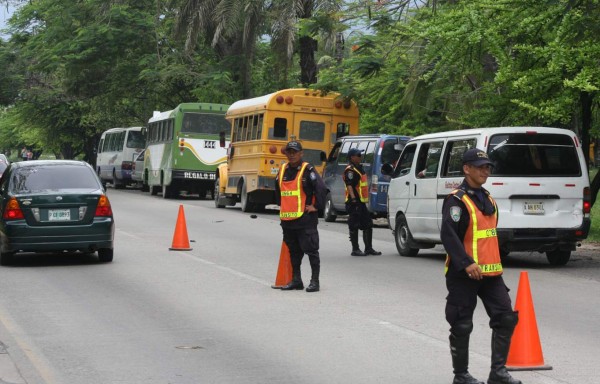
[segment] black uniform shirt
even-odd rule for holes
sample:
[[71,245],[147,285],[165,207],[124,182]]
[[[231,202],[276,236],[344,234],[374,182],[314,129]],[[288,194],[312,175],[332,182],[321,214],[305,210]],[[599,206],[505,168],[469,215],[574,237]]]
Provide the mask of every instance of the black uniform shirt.
[[[450,194],[445,198],[442,210],[441,239],[443,245],[450,258],[447,275],[459,275],[467,277],[464,269],[476,261],[466,253],[463,243],[463,240],[468,229],[471,224],[469,213],[464,203],[456,196]],[[467,193],[478,209],[486,215],[491,215],[495,213],[495,208],[488,198],[489,192],[483,188],[479,189],[472,188],[464,181],[458,188]],[[460,208],[460,216],[450,214],[452,207],[458,207],[453,209],[456,212]]]
[[[358,189],[360,181],[361,175],[355,170],[357,170],[363,174],[366,173],[365,172],[361,164],[356,165],[352,164],[348,164],[352,166],[357,169],[350,168],[346,168],[344,172],[344,181],[346,186],[351,186],[354,192],[354,195],[359,202],[360,200],[360,194],[358,193]],[[347,202],[350,198],[349,194]]]
[[[302,176],[302,188],[306,196],[307,206],[311,202],[314,195],[318,200],[320,195],[314,192],[317,190],[317,182],[319,176],[314,168],[311,164],[308,164]],[[318,224],[318,212],[309,213],[305,212],[299,219],[281,221],[281,226],[285,228],[297,228],[316,227]],[[302,162],[299,166],[294,167],[287,165],[283,177],[283,181],[295,180],[297,173],[302,169]],[[280,175],[278,173],[276,180],[275,190],[277,203],[280,204],[281,198],[281,194],[279,184],[279,179]],[[322,206],[323,202],[317,201],[316,206]]]

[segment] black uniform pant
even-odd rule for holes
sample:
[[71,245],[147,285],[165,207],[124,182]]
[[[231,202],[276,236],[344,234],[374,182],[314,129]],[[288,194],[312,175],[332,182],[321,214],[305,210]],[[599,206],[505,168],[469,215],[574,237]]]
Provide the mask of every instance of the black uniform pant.
[[509,289],[504,282],[502,276],[485,277],[481,280],[474,280],[458,276],[446,276],[446,283],[448,293],[445,314],[447,320],[451,327],[458,323],[472,322],[473,314],[477,304],[477,296],[481,299],[487,313],[490,319],[489,324],[490,328],[494,329],[500,327],[500,319],[504,314],[513,312],[510,297],[508,293]]
[[289,249],[291,262],[293,271],[300,271],[302,260],[304,254],[308,255],[310,264],[312,269],[317,271],[320,266],[319,247],[319,236],[317,228],[301,228],[295,229],[283,228],[283,239]]
[[346,208],[348,215],[348,226],[350,231],[365,230],[373,227],[373,221],[367,207],[365,203],[359,202],[361,203],[346,203]]

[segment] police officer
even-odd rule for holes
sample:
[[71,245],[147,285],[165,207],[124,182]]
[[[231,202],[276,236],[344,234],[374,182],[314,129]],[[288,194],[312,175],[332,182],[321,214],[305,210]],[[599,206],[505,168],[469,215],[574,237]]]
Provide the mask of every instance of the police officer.
[[[344,172],[343,177],[346,188],[346,198],[345,202],[346,210],[349,216],[348,219],[349,235],[352,246],[351,256],[381,255],[381,253],[373,249],[372,245],[373,221],[366,205],[368,201],[369,196],[367,176],[361,164],[362,154],[360,149],[353,148],[348,151],[349,163]],[[365,252],[361,251],[358,241],[358,233],[359,229],[363,231],[363,239],[365,246]]]
[[492,329],[491,369],[487,384],[522,384],[508,373],[505,366],[513,331],[518,321],[518,313],[513,311],[507,287],[502,278],[502,267],[496,229],[498,218],[498,208],[490,193],[481,186],[486,182],[493,165],[484,151],[475,148],[465,151],[462,160],[465,178],[460,186],[446,197],[442,210],[441,240],[447,253],[446,264],[446,284],[448,291],[445,313],[446,319],[451,327],[449,336],[454,374],[453,384],[485,384],[468,373],[469,338],[473,327],[472,319],[479,295],[490,319],[489,324]]
[[307,253],[312,270],[311,281],[305,292],[315,292],[320,290],[319,281],[320,268],[318,222],[318,207],[322,207],[324,202],[319,189],[320,177],[312,165],[302,160],[303,152],[301,143],[297,141],[289,141],[285,148],[285,153],[288,159],[288,163],[283,164],[276,178],[276,193],[280,206],[280,217],[283,234],[283,239],[289,249],[293,275],[292,281],[280,289],[285,290],[302,290],[304,286],[301,277],[301,266],[303,255]]

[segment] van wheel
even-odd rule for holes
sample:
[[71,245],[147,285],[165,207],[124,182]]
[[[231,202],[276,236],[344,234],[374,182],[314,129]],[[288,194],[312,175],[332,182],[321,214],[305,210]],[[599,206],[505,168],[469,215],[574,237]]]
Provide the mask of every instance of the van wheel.
[[571,253],[571,251],[554,250],[552,251],[547,251],[546,254],[548,260],[551,265],[561,266],[566,264],[570,259]]
[[154,186],[149,186],[150,194],[153,195],[153,196],[158,194],[159,190],[160,187],[158,186],[152,185]]
[[215,205],[216,208],[225,208],[225,205],[220,203],[219,201],[220,197],[220,178],[217,178],[214,185],[214,189],[213,194]]
[[113,170],[113,185],[115,189],[121,189],[125,188],[125,183],[117,179],[115,170]]
[[408,245],[413,241],[408,225],[404,216],[403,215],[399,215],[396,222],[395,232],[395,241],[398,252],[401,256],[405,256],[412,257],[417,255],[420,249],[416,248],[412,248]]
[[325,221],[328,222],[335,222],[337,216],[335,213],[335,209],[334,209],[330,193],[328,193],[326,197],[326,201],[324,210],[323,215]]

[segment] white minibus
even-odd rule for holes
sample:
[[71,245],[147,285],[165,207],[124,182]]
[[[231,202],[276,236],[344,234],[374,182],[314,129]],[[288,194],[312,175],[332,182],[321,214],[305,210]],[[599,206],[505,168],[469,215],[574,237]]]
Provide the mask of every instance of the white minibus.
[[414,138],[407,143],[395,168],[388,165],[381,171],[392,176],[388,193],[388,219],[395,238],[398,251],[403,256],[415,256],[420,249],[431,248],[440,243],[441,210],[444,198],[463,181],[462,156],[467,149],[478,148],[486,151],[495,165],[484,187],[489,190],[499,207],[498,235],[502,257],[513,251],[530,251],[545,252],[550,265],[563,265],[568,262],[571,253],[588,234],[590,227],[591,194],[587,169],[580,141],[574,132],[565,129],[538,127],[499,127],[462,130],[422,135]]
[[141,127],[131,127],[127,128],[113,128],[103,132],[98,146],[96,164],[97,173],[104,186],[108,182],[112,183],[116,189],[123,188],[129,184],[136,183],[132,179],[132,167],[136,157],[145,149],[146,143],[146,139]]

